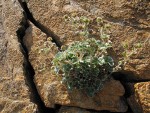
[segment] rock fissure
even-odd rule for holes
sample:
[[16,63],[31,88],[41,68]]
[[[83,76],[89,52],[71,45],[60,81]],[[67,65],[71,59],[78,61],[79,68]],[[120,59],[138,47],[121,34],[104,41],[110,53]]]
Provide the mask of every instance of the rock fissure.
[[31,99],[38,107],[38,112],[41,113],[46,113],[48,112],[55,113],[55,110],[53,109],[47,108],[41,98],[39,94],[38,93],[36,86],[34,82],[34,75],[35,73],[33,68],[30,62],[29,63],[28,55],[28,51],[23,41],[23,37],[25,36],[25,32],[26,30],[29,26],[29,25],[26,19],[25,18],[21,19],[24,21],[21,22],[21,26],[17,31],[17,33],[18,39],[21,45],[21,49],[24,56],[24,60],[23,64],[24,68],[24,73],[26,77],[26,82],[28,85],[31,91]]
[[111,15],[107,14],[105,14],[104,17],[104,19],[115,24],[118,24],[122,26],[128,26],[138,30],[141,30],[150,31],[150,27],[143,24],[142,28],[140,25],[142,25],[142,23],[140,23],[134,19],[130,19],[126,20],[125,19],[112,17]]
[[52,42],[54,42],[59,49],[61,48],[62,44],[60,40],[59,41],[59,36],[58,36],[51,30],[37,21],[36,20],[33,16],[28,7],[26,2],[21,2],[23,1],[19,0],[19,2],[21,5],[26,14],[28,19],[38,28],[47,35],[47,36],[52,38]]
[[124,83],[135,83],[148,82],[150,81],[150,79],[145,79],[143,80],[141,79],[137,80],[139,79],[134,79],[130,78],[130,76],[134,76],[134,74],[129,72],[125,73],[127,72],[115,72],[113,73],[112,74],[113,78],[116,80],[118,80]]
[[[130,75],[129,76],[122,74],[124,73],[117,72],[115,73],[112,74],[112,75],[115,80],[119,80],[123,86],[125,90],[124,98],[128,107],[128,109],[127,113],[129,112],[130,113],[130,112],[133,113],[134,109],[131,108],[134,106],[131,106],[130,99],[135,94],[134,87],[135,84],[139,84],[142,83],[140,84],[146,83],[150,81],[149,79],[145,80],[147,79],[143,80],[140,79],[138,80],[133,79],[132,81],[132,79],[128,79]],[[140,111],[142,111],[142,110],[137,109]],[[135,99],[134,102],[136,102]],[[138,112],[140,113],[142,112]]]

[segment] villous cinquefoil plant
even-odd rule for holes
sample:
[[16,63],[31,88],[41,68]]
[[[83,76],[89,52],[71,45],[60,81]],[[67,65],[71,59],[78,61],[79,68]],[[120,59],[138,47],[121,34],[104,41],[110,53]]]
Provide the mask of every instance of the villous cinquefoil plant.
[[[112,57],[108,55],[107,50],[107,49],[111,47],[111,44],[109,40],[109,36],[104,34],[103,33],[102,28],[100,28],[100,40],[96,40],[95,38],[87,38],[83,40],[79,41],[76,41],[70,44],[64,51],[58,52],[52,62],[53,66],[53,68],[56,73],[61,79],[62,83],[66,84],[66,85],[69,90],[76,89],[86,92],[88,96],[94,96],[94,94],[103,88],[104,83],[109,77],[113,70],[114,64]],[[82,29],[82,32],[85,32],[85,37],[88,37],[89,35],[88,27],[86,26]],[[83,22],[83,25],[88,25],[90,23],[89,22],[88,18],[82,18],[85,23],[85,24]],[[98,17],[96,21],[100,21]]]

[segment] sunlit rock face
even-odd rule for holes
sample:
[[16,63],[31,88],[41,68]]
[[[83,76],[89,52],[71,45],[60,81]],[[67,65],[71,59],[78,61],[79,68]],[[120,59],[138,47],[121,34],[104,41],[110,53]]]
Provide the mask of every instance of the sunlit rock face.
[[[0,113],[33,113],[37,112],[37,104],[33,98],[34,96],[39,94],[41,99],[47,108],[55,108],[55,104],[62,106],[58,113],[68,112],[69,113],[81,112],[86,113],[92,113],[89,109],[98,111],[105,110],[112,112],[126,112],[130,107],[134,113],[149,113],[150,111],[149,97],[150,93],[149,88],[150,75],[149,77],[150,69],[150,9],[149,11],[150,4],[149,0],[138,0],[134,1],[130,0],[75,0],[24,0],[22,6],[19,4],[17,0],[1,0],[0,3]],[[98,17],[102,18],[105,22],[110,24],[110,35],[112,43],[112,50],[108,51],[113,57],[116,64],[121,59],[127,59],[127,62],[117,76],[117,79],[112,77],[105,83],[103,89],[95,94],[93,97],[89,97],[84,91],[74,90],[69,92],[64,84],[62,84],[60,79],[52,71],[52,61],[57,53],[60,49],[59,47],[63,45],[69,44],[74,41],[80,41],[83,37],[76,35],[70,22],[65,22],[64,16],[67,15],[72,16],[73,13],[80,17],[85,16],[94,19]],[[31,75],[28,73],[32,70],[32,77],[27,78],[26,74]],[[31,89],[31,83],[36,86],[35,89]],[[30,68],[26,68],[24,67],[31,63]],[[37,90],[38,94],[34,94],[33,90]],[[124,49],[124,45],[128,45],[128,47]],[[127,86],[129,84],[130,87],[123,87],[123,85]],[[125,50],[127,58],[123,53]],[[30,69],[32,66],[34,70]],[[28,12],[28,8],[31,13]],[[33,19],[31,16],[32,13]],[[136,46],[140,45],[140,47]]]
[[[150,67],[150,59],[149,61],[150,53],[149,55],[150,47],[150,32],[149,34],[150,28],[149,24],[150,22],[150,9],[149,11],[150,4],[148,0],[140,1],[142,0],[130,1],[122,0],[118,1],[114,0],[98,0],[96,1],[90,0],[41,0],[43,1],[38,0],[28,0],[27,4],[31,13],[33,14],[33,17],[49,31],[51,30],[52,31],[58,36],[63,45],[76,40],[80,40],[80,38],[73,33],[75,32],[70,32],[72,29],[70,23],[66,23],[64,20],[64,15],[71,15],[72,13],[76,13],[79,17],[83,16],[87,16],[92,18],[99,17],[103,18],[106,21],[111,25],[111,31],[110,29],[111,38],[113,46],[113,50],[115,50],[111,53],[114,54],[115,60],[119,59],[123,57],[122,54],[124,50],[123,45],[124,44],[128,44],[127,54],[131,54],[128,63],[124,66],[124,70],[122,73],[126,74],[125,78],[129,80],[146,80],[150,79],[149,73]],[[139,44],[137,43],[141,43],[142,47],[141,48],[137,48],[136,51],[133,50],[135,45]],[[130,53],[133,52],[133,54]]]
[[26,82],[26,77],[25,77],[23,64],[24,60],[24,55],[22,54],[21,45],[18,39],[16,31],[22,26],[20,24],[24,16],[21,8],[18,2],[13,3],[15,2],[8,0],[4,0],[6,1],[1,0],[0,3],[0,112],[3,113],[16,113],[20,112],[25,113],[32,113],[37,111],[37,106],[30,100],[32,98],[30,97],[31,93],[28,86]]

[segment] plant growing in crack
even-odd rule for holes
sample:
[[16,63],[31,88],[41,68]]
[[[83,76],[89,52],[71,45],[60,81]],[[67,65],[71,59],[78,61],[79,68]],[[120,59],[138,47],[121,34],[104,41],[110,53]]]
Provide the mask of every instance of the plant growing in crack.
[[89,39],[84,40],[86,41],[76,41],[71,44],[65,51],[59,52],[57,54],[53,60],[52,62],[53,64],[53,68],[57,75],[62,78],[62,83],[65,83],[70,91],[71,90],[74,89],[73,88],[85,91],[89,96],[92,96],[98,91],[102,88],[105,81],[108,80],[110,74],[112,73],[114,64],[112,57],[108,55],[107,50],[109,47],[99,40],[97,40],[93,38]]
[[90,35],[88,26],[89,26],[91,20],[88,18],[84,16],[80,17],[76,16],[75,12],[74,14],[71,15],[73,16],[68,17],[70,16],[66,15],[64,17],[66,22],[71,24],[72,26],[70,27],[74,28],[71,30],[75,31],[76,36],[77,35],[86,36],[84,37],[89,37]]
[[[49,68],[51,65],[50,60],[51,62],[51,60],[54,56],[53,54],[57,53],[58,49],[54,43],[52,43],[52,39],[51,37],[47,37],[49,38],[38,41],[36,45],[35,45],[36,47],[35,52],[36,50],[39,55],[40,57],[41,55],[40,59],[36,61],[37,66],[35,66],[35,68],[37,71],[37,72],[41,73],[45,71],[45,70],[49,70]],[[42,61],[40,61],[41,58]],[[48,56],[50,57],[47,57]]]
[[[61,82],[65,84],[69,90],[77,89],[86,92],[88,96],[92,96],[103,88],[104,83],[109,79],[111,73],[113,72],[114,64],[113,58],[108,54],[107,50],[112,47],[111,45],[110,36],[106,34],[107,29],[110,27],[108,24],[106,25],[101,18],[91,19],[87,17],[76,17],[78,16],[71,17],[65,16],[65,19],[73,24],[73,28],[76,30],[79,35],[84,37],[83,40],[79,41],[75,41],[71,43],[70,44],[69,46],[62,51],[57,53],[55,57],[52,62],[53,65],[52,68],[59,78],[61,78]],[[90,27],[92,23],[96,23],[96,29],[98,31],[94,31],[95,29]],[[97,41],[96,38],[98,38],[93,36],[93,32],[97,32],[95,36],[98,34],[99,39]]]
[[132,47],[129,47],[129,43],[125,41],[125,42],[122,43],[124,51],[123,53],[122,51],[122,56],[123,56],[119,61],[117,66],[116,66],[114,70],[116,71],[121,70],[122,70],[125,65],[128,64],[129,60],[130,62],[130,57],[134,55],[137,55],[140,48],[141,49],[143,45],[141,42],[140,42],[133,44]]
[[49,54],[49,52],[50,52],[53,45],[51,41],[53,40],[49,37],[48,37],[46,41],[45,41],[43,45],[39,51],[39,54],[42,54],[40,53],[45,54]]
[[111,37],[108,34],[110,26],[111,28],[110,24],[109,24],[104,21],[103,20],[103,19],[99,17],[95,18],[89,18],[85,16],[80,16],[82,17],[77,16],[76,13],[73,13],[72,16],[65,15],[64,17],[66,22],[69,23],[70,23],[71,27],[72,27],[72,31],[73,31],[75,35],[82,36],[86,38],[94,38],[99,37],[99,40],[106,38],[104,39],[108,38],[107,39]]

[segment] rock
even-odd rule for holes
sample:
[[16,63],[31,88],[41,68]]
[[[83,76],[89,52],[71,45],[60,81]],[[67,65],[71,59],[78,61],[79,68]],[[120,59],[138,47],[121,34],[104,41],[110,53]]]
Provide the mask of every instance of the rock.
[[[133,1],[119,0],[121,1],[111,0],[99,0],[95,1],[91,0],[84,1],[78,0],[44,0],[40,1],[34,0],[28,0],[27,4],[36,21],[42,25],[46,28],[48,33],[52,31],[58,36],[60,41],[64,44],[71,42],[71,41],[80,40],[81,37],[77,37],[77,36],[70,32],[71,28],[69,22],[68,24],[64,21],[63,16],[67,14],[69,15],[73,13],[77,13],[78,16],[84,15],[95,18],[95,17],[99,16],[101,17],[111,25],[111,34],[113,45],[113,49],[112,56],[113,54],[115,60],[123,58],[122,55],[123,51],[124,51],[123,47],[123,43],[126,43],[130,46],[127,50],[127,54],[131,54],[128,59],[129,59],[127,63],[124,67],[124,71],[120,71],[126,76],[120,75],[129,81],[138,80],[150,80],[149,72],[150,68],[150,58],[149,60],[150,55],[149,50],[150,52],[150,27],[149,25],[150,21],[149,17],[150,9],[149,11],[150,4],[148,0],[143,1],[139,0]],[[132,55],[131,53],[133,49],[133,45],[135,45],[140,42],[142,44],[142,48],[137,48]]]
[[37,110],[36,104],[35,106],[33,103],[26,100],[13,100],[6,98],[0,98],[0,112],[3,113],[17,113],[21,111],[23,113],[35,113]]
[[149,113],[150,111],[150,82],[140,82],[142,83],[138,83],[134,84],[134,92],[136,93],[128,98],[128,102],[130,105],[134,113]]
[[78,112],[83,113],[92,113],[84,109],[73,107],[67,107],[63,106],[63,108],[62,106],[58,113],[80,113]]
[[[54,57],[54,55],[58,52],[58,48],[56,48],[56,45],[51,42],[50,38],[49,38],[37,28],[33,25],[31,24],[27,31],[24,42],[28,45],[29,51],[29,60],[34,68],[35,72],[34,80],[37,87],[37,89],[40,95],[46,106],[51,108],[55,106],[55,104],[57,104],[69,106],[74,106],[88,109],[101,110],[107,110],[117,112],[124,112],[127,110],[127,106],[124,101],[122,97],[123,96],[125,92],[123,87],[120,82],[112,79],[106,83],[103,90],[93,97],[89,97],[83,92],[81,92],[77,90],[70,92],[67,90],[65,85],[61,84],[61,83],[58,77],[52,73],[52,71],[51,66],[52,66],[51,62]],[[31,42],[27,42],[30,40],[31,38]]]
[[72,107],[62,106],[59,111],[58,113],[111,113],[108,111],[95,111],[83,109],[82,108]]
[[16,3],[15,5],[12,0],[6,0],[2,2],[2,0],[0,0],[0,27],[0,112],[3,113],[20,113],[18,112],[25,113],[32,113],[37,111],[37,107],[30,99],[31,93],[28,86],[26,82],[27,81],[24,72],[23,61],[24,63],[24,55],[22,54],[21,45],[18,39],[16,31],[21,27],[20,24],[22,20],[23,16],[24,17],[18,2],[16,0],[15,4]]
[[[31,16],[28,11],[23,13],[23,10],[19,4],[22,0],[0,0],[0,113],[31,113],[40,112],[39,109],[43,107],[42,111],[47,110],[50,108],[54,108],[56,104],[62,105],[62,106],[59,112],[62,113],[66,112],[69,113],[81,112],[86,113],[92,113],[89,109],[97,110],[100,113],[102,112],[98,110],[106,110],[113,112],[126,112],[128,108],[123,97],[125,91],[120,82],[112,78],[104,84],[104,88],[93,97],[89,97],[85,92],[77,91],[79,90],[68,91],[65,85],[61,83],[59,77],[53,74],[51,62],[55,55],[58,51],[57,44],[52,43],[50,36],[60,43],[64,45],[77,40],[81,40],[82,37],[75,35],[71,28],[71,24],[64,21],[64,15],[70,15],[75,12],[79,16],[87,16],[93,18],[100,16],[105,21],[111,25],[110,32],[113,44],[113,51],[109,51],[113,56],[115,61],[121,58],[127,58],[122,56],[122,50],[129,54],[128,60],[121,73],[123,73],[122,78],[131,81],[146,81],[150,80],[150,37],[150,9],[149,11],[150,4],[148,0],[143,1],[139,0],[133,1],[119,0],[121,1],[111,0],[96,0],[98,1],[89,0],[85,1],[81,0],[30,0],[26,1],[28,6],[36,21],[34,21],[32,17],[28,18],[38,27],[36,27],[30,23],[28,30],[27,18],[23,15],[26,13]],[[128,98],[128,102],[134,113],[150,113],[150,82],[141,82],[139,83],[131,84],[129,90],[132,95]],[[40,105],[40,98],[35,94],[36,90],[31,85],[35,85],[42,100],[48,109],[41,103]],[[34,83],[31,83],[32,75],[27,77],[27,73],[35,70]],[[125,42],[128,46],[127,50],[122,46]],[[134,46],[139,43],[142,44],[140,48]],[[29,69],[30,61],[34,70]],[[23,38],[25,31],[27,32],[24,38]],[[28,57],[29,55],[29,62],[28,63]],[[39,108],[37,109],[37,103]],[[32,72],[33,76],[34,72]]]

